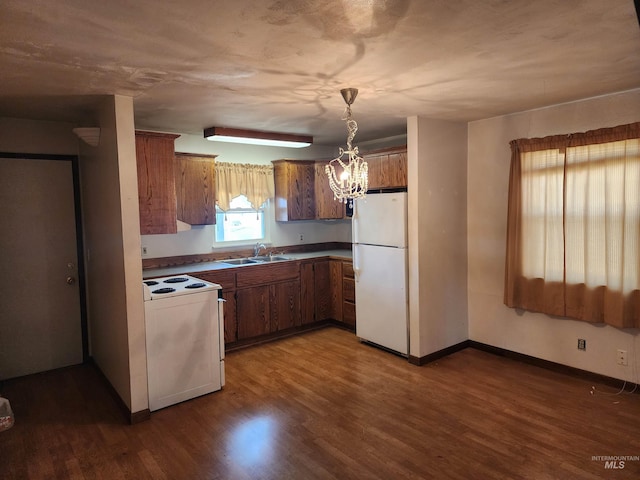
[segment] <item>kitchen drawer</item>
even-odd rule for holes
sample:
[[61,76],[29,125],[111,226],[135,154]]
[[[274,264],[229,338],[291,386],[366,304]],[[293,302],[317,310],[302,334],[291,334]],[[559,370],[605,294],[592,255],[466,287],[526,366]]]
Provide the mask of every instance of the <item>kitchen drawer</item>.
[[236,286],[236,276],[234,271],[230,269],[224,270],[219,270],[203,272],[198,272],[193,274],[194,277],[202,279],[202,280],[218,284],[222,286],[223,291],[235,290]]
[[236,284],[237,288],[274,283],[282,281],[299,279],[299,273],[300,263],[297,261],[283,261],[285,262],[272,263],[265,265],[253,265],[240,267],[236,269]]
[[347,278],[354,278],[354,273],[353,266],[352,262],[345,262],[347,261],[343,262],[343,276]]
[[343,323],[355,328],[356,320],[356,315],[355,304],[351,302],[345,301],[343,304]]
[[343,301],[355,302],[355,283],[354,279],[344,278],[343,281]]

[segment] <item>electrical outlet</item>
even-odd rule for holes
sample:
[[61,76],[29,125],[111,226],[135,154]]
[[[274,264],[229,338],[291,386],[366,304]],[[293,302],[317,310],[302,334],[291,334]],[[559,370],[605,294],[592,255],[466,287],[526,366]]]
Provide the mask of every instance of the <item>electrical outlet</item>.
[[147,255],[147,248],[146,246],[142,246],[142,253],[143,257],[145,255]]
[[300,233],[299,236],[299,241],[302,242],[304,241],[304,234]]
[[619,350],[621,349],[617,350],[617,364],[620,365],[627,366],[628,364],[627,355],[627,351],[625,350]]
[[586,350],[586,340],[584,339],[578,339],[578,341],[577,348],[580,350]]

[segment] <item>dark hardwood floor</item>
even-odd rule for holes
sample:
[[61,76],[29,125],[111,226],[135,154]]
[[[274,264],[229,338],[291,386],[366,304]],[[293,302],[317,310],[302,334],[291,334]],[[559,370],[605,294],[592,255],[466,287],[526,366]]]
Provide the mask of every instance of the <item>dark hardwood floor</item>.
[[359,343],[353,334],[336,328],[329,328],[231,353],[227,358],[227,384],[224,390],[152,413],[150,421],[128,426],[100,376],[89,364],[4,382],[2,394],[10,399],[16,418],[15,426],[0,434],[0,479],[56,478],[91,479],[550,479],[640,478],[640,461],[624,461],[624,468],[605,468],[604,460],[592,460],[593,456],[640,456],[640,395],[606,395],[616,390],[596,384],[596,394],[590,394],[593,383],[469,348],[419,368],[403,359]]

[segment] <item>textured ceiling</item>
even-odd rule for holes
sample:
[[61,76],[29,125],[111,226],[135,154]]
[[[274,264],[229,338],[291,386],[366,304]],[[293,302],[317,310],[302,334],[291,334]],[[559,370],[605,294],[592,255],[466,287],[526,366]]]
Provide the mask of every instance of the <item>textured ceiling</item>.
[[344,107],[339,88],[354,87],[361,90],[352,111],[360,127],[360,141],[405,133],[407,116],[418,115],[435,118],[468,121],[640,87],[640,31],[633,0],[225,0],[2,0],[0,7],[0,116],[79,121],[91,107],[92,95],[119,94],[134,97],[135,127],[198,134],[207,126],[248,128],[314,135],[317,144],[344,140],[346,129],[340,120]]

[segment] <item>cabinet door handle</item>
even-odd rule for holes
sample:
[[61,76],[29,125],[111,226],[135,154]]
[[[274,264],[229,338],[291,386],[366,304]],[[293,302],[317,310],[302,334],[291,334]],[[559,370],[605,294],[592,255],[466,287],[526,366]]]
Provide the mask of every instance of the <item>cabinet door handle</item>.
[[75,282],[75,278],[71,276],[68,276],[66,279],[66,283],[69,285],[73,285]]

